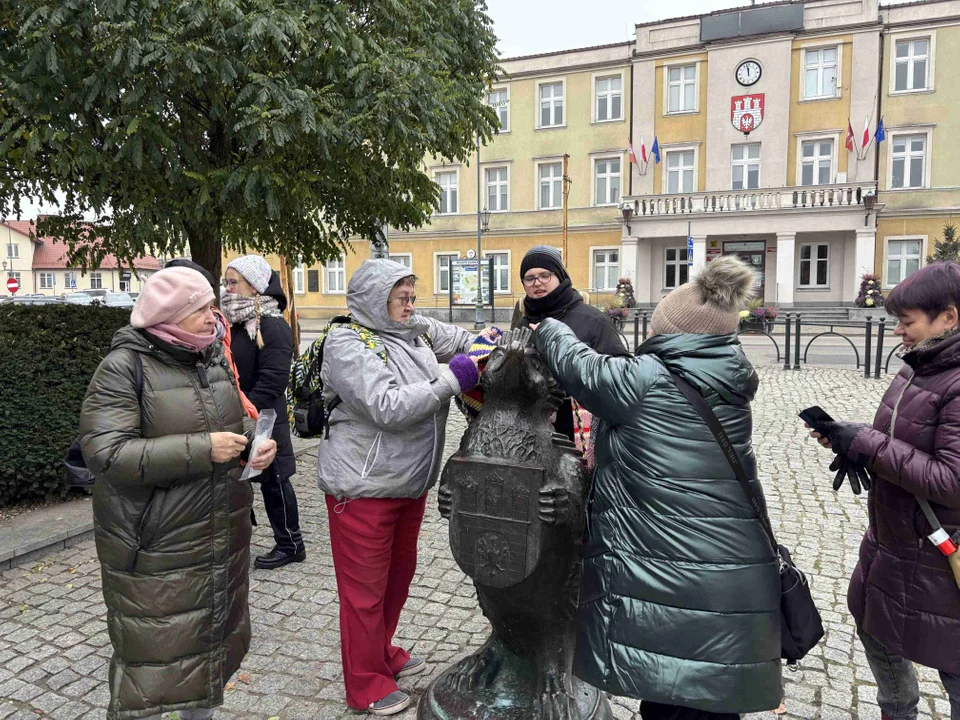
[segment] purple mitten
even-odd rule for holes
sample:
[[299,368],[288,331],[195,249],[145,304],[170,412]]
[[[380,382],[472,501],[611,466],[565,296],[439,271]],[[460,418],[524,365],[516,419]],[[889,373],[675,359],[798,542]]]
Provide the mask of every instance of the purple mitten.
[[447,365],[458,381],[462,392],[466,392],[473,389],[479,383],[479,372],[473,361],[465,354],[455,355]]

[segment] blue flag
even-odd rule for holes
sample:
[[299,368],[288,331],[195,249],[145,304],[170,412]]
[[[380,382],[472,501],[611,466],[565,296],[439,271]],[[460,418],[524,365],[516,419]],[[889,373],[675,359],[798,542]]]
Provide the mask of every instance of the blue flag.
[[882,116],[879,121],[876,129],[874,135],[875,140],[878,145],[885,140],[885,129],[884,124]]
[[651,154],[655,159],[655,164],[660,164],[661,160],[660,150],[658,142],[656,135],[651,149]]

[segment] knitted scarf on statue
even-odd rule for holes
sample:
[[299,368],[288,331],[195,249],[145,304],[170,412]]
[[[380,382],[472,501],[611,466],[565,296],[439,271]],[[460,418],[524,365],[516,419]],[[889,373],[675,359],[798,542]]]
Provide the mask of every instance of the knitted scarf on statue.
[[277,299],[269,296],[257,295],[253,297],[244,297],[231,292],[222,296],[220,306],[225,317],[231,325],[243,324],[251,340],[256,340],[258,347],[263,348],[262,336],[260,332],[260,321],[262,317],[283,317],[282,313],[279,308]]
[[471,390],[456,397],[456,404],[468,421],[472,421],[479,413],[483,405],[482,372],[492,351],[497,347],[496,341],[492,341],[481,335],[475,338],[467,353],[468,356],[478,358],[478,368],[481,373],[481,383]]

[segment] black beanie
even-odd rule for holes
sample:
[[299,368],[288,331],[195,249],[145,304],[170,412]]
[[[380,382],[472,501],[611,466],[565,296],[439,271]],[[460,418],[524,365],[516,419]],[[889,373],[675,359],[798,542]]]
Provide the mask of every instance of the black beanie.
[[570,278],[563,264],[560,251],[556,248],[546,245],[536,245],[525,254],[520,267],[520,278],[522,279],[530,268],[541,268],[555,273],[561,282]]

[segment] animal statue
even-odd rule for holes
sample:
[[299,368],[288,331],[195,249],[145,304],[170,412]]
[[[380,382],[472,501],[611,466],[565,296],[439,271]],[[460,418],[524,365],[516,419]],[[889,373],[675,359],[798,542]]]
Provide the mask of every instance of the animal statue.
[[613,717],[605,695],[573,676],[572,669],[586,499],[590,480],[584,461],[567,437],[554,432],[552,422],[563,395],[533,346],[531,331],[521,328],[504,334],[489,358],[482,377],[484,400],[480,414],[470,423],[457,452],[445,465],[438,494],[441,514],[450,520],[450,540],[453,554],[463,571],[473,578],[481,610],[493,626],[490,636],[479,650],[447,669],[424,693],[417,711],[419,720],[606,720]]

